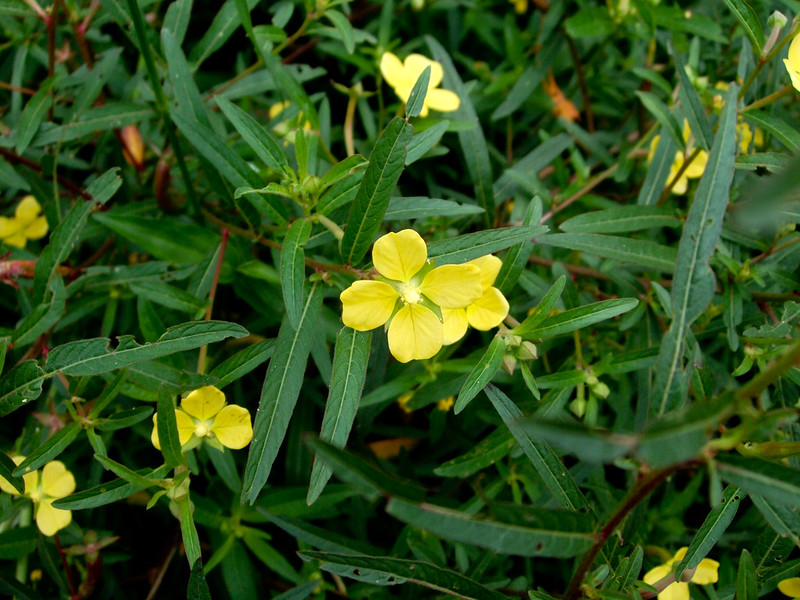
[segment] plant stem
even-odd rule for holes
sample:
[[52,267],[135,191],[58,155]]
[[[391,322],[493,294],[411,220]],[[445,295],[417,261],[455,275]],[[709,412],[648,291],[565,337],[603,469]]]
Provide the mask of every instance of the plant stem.
[[60,556],[65,573],[72,600],[79,600],[80,597],[77,595],[74,584],[71,571],[68,564],[59,539],[58,535],[54,533],[53,537],[59,556]]
[[738,94],[737,99],[742,100],[760,72],[767,63],[789,42],[793,39],[795,31],[793,30],[778,43],[766,57],[759,57],[756,66],[747,78]]
[[575,573],[564,596],[564,600],[576,600],[581,594],[581,586],[586,575],[607,541],[629,513],[657,487],[671,475],[679,470],[699,464],[695,459],[659,470],[644,474],[635,484],[621,504],[603,527],[596,535],[596,542],[584,556]]
[[741,112],[745,112],[758,109],[774,102],[786,95],[790,94],[794,89],[793,85],[788,85],[783,88],[763,98],[752,103],[744,108]]
[[[228,228],[223,228],[219,254],[208,297],[209,303],[204,316],[204,321],[210,321],[213,309],[214,301],[219,280],[221,269],[224,259],[229,233]],[[207,345],[202,345],[199,351],[197,373],[201,374],[205,373],[207,354]]]

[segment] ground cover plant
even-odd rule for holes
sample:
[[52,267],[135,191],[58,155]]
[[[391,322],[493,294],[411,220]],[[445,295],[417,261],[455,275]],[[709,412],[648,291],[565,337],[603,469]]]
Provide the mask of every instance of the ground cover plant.
[[0,0],[0,594],[16,598],[365,598],[454,596],[467,599],[752,600],[763,596],[800,598],[800,369],[800,234],[795,230],[800,214],[800,51],[799,2],[634,0],[195,1],[191,0]]

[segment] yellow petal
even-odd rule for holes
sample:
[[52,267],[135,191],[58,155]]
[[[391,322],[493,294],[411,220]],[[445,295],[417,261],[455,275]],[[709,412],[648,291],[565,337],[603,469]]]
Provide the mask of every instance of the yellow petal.
[[484,291],[481,285],[480,270],[475,265],[464,264],[462,265],[445,265],[434,269],[427,274],[419,288],[420,292],[436,304],[443,308],[461,308],[465,307],[480,297]]
[[716,583],[718,580],[718,570],[720,563],[712,559],[704,558],[698,565],[694,574],[691,579],[691,582],[703,585],[707,584]]
[[45,499],[36,504],[36,513],[35,520],[40,531],[46,536],[51,536],[71,523],[71,511],[59,509],[52,506],[52,499]]
[[660,137],[661,136],[655,135],[651,141],[648,153],[647,160],[648,163],[652,162],[653,157],[657,148]]
[[[32,490],[38,487],[38,471],[33,471],[23,476],[24,486],[25,493],[28,493]],[[0,475],[0,490],[7,493],[17,496],[21,494],[4,478]],[[15,456],[11,458],[17,466],[23,462],[25,458],[24,456]]]
[[74,476],[61,461],[55,460],[47,463],[42,470],[41,475],[41,488],[43,493],[47,496],[54,499],[61,498],[70,494],[75,490],[76,484]]
[[651,569],[644,575],[643,580],[646,583],[652,585],[667,576],[671,573],[671,569],[669,564],[664,564],[658,566]]
[[342,320],[346,326],[359,331],[367,331],[385,324],[391,316],[394,310],[398,296],[397,292],[389,285],[383,282],[375,281],[356,281],[339,295],[343,305]]
[[406,229],[396,233],[388,233],[377,240],[374,245],[372,255],[374,265],[381,275],[389,279],[406,283],[425,265],[427,258],[427,247],[420,234],[411,229]]
[[403,64],[396,55],[390,52],[386,52],[381,56],[380,67],[381,73],[388,84],[394,88],[400,85],[405,85],[404,69]]
[[235,405],[227,405],[216,415],[211,430],[223,446],[233,449],[239,449],[243,448],[250,443],[253,435],[250,414],[245,408]]
[[46,217],[42,216],[37,218],[29,225],[24,229],[23,235],[30,240],[36,240],[45,236],[49,230]]
[[428,87],[429,92],[433,88],[437,87],[442,81],[443,77],[443,69],[441,64],[422,55],[414,53],[409,55],[405,60],[403,64],[407,81],[413,86],[424,70],[429,66],[431,67],[430,77]]
[[153,429],[151,433],[151,442],[157,450],[161,450],[160,442],[158,434],[157,423],[157,414],[153,414]]
[[19,248],[24,248],[26,244],[27,240],[23,233],[18,233],[9,237],[8,237],[3,240],[7,245]]
[[449,112],[457,110],[460,106],[460,99],[457,94],[449,90],[436,88],[429,90],[424,101],[425,106],[441,112]]
[[788,57],[786,60],[789,64],[786,66],[790,66],[794,72],[800,71],[800,34],[796,34],[790,45],[788,53]]
[[473,264],[479,268],[481,275],[481,286],[485,289],[493,285],[502,266],[502,262],[497,256],[491,255],[486,255],[465,263],[467,264]]
[[189,442],[194,434],[195,430],[195,423],[193,418],[188,414],[182,410],[176,409],[175,413],[180,444],[183,446]]
[[0,239],[4,239],[12,236],[18,233],[20,229],[20,226],[18,222],[15,218],[11,218],[0,216]]
[[443,345],[449,345],[454,343],[463,337],[467,331],[468,325],[466,310],[462,308],[457,309],[442,309],[443,323]]
[[[791,63],[788,59],[784,59],[784,64],[790,77],[792,84],[796,90],[800,91],[800,74],[797,68],[794,68]],[[794,46],[794,43],[791,45]]]
[[503,294],[496,287],[489,287],[481,297],[466,308],[466,314],[469,324],[476,329],[486,331],[498,326],[508,316],[509,305]]
[[701,150],[693,159],[684,172],[684,176],[692,179],[701,177],[703,175],[708,159],[708,152]]
[[391,354],[399,361],[405,363],[410,361],[430,358],[436,354],[442,346],[443,332],[443,327],[437,316],[429,309],[419,304],[405,306],[399,310],[390,323],[388,331],[388,343]]
[[213,418],[225,405],[225,394],[218,389],[212,386],[205,386],[193,391],[182,400],[180,408],[186,413],[191,416],[202,421],[207,421]]
[[15,217],[24,223],[27,224],[33,221],[41,212],[41,206],[33,195],[26,195],[20,202],[15,211]]
[[658,594],[658,600],[690,600],[690,593],[688,583],[680,582],[669,584],[662,592]]
[[665,564],[669,565],[681,561],[685,557],[687,550],[688,552],[688,547],[682,547],[678,549],[671,559]]
[[778,588],[783,594],[788,596],[792,598],[800,598],[800,578],[796,577],[780,581],[778,584]]

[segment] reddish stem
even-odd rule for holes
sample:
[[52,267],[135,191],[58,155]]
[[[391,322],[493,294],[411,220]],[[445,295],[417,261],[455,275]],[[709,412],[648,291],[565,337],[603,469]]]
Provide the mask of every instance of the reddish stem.
[[59,538],[57,534],[53,534],[53,538],[63,565],[67,580],[71,596],[71,600],[80,600],[80,598],[76,592],[71,572],[67,563],[66,557],[61,546]]

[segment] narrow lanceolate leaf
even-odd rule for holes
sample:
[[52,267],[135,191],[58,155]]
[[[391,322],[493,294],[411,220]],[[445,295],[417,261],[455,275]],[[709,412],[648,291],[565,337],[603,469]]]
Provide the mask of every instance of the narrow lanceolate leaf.
[[170,4],[166,12],[163,24],[163,28],[169,30],[172,34],[178,47],[182,44],[190,21],[192,12],[193,0],[177,0]]
[[195,564],[201,560],[202,556],[198,535],[193,516],[193,507],[187,495],[178,503],[179,507],[179,517],[182,537],[187,558],[189,562],[190,566]]
[[[489,549],[501,554],[524,556],[537,556],[567,558],[581,554],[590,548],[595,540],[594,535],[582,527],[571,529],[569,519],[563,518],[571,513],[562,513],[563,522],[560,529],[548,529],[536,527],[537,523],[528,526],[496,520],[492,520],[439,506],[425,503],[419,504],[396,498],[391,499],[387,505],[386,510],[389,514],[402,521],[413,526],[428,530],[434,534],[449,540]],[[549,521],[552,527],[557,519],[550,518],[541,520]],[[546,517],[545,509],[541,509],[539,517]]]
[[[753,8],[744,0],[723,0],[730,10],[739,21],[751,42],[755,56],[760,57],[763,51],[765,40],[764,34],[759,17]],[[739,600],[746,600],[743,598],[739,597]]]
[[687,218],[679,244],[671,294],[673,319],[669,331],[664,337],[659,358],[655,387],[658,391],[651,406],[653,412],[660,415],[683,403],[687,386],[682,361],[685,338],[689,327],[705,310],[713,298],[715,286],[715,277],[709,263],[722,229],[722,224],[727,206],[734,169],[736,146],[736,85],[732,85],[727,94],[724,109],[719,121],[719,128],[709,158]]
[[27,360],[14,367],[0,379],[0,417],[6,416],[24,404],[39,397],[42,389],[42,382],[46,376],[35,360]]
[[[521,242],[508,248],[502,257],[503,264],[495,280],[494,286],[505,294],[509,294],[517,283],[528,262],[534,246],[529,243]],[[541,221],[542,205],[541,200],[537,195],[528,203],[523,221],[522,226],[531,226]]]
[[181,451],[181,445],[178,434],[175,403],[169,390],[165,385],[159,389],[157,405],[157,431],[162,453],[164,457],[166,465],[173,468],[181,464],[185,464],[185,458]]
[[575,511],[588,508],[588,503],[580,491],[566,468],[552,450],[546,442],[536,441],[520,427],[519,420],[524,416],[521,410],[512,402],[510,398],[490,383],[483,389],[496,410],[537,471],[550,492],[561,507]]
[[531,327],[526,325],[526,321],[515,329],[515,333],[526,338],[533,338],[544,339],[567,333],[617,316],[625,313],[636,307],[639,301],[634,298],[624,298],[598,302],[564,311],[548,317]]
[[411,91],[405,106],[405,112],[408,117],[418,117],[423,107],[429,84],[431,67],[427,66],[420,75]]
[[795,510],[783,505],[774,503],[768,500],[762,496],[754,493],[750,495],[752,501],[765,520],[776,533],[793,541],[796,545],[800,544],[800,517]]
[[208,375],[219,379],[214,385],[218,388],[221,389],[245,375],[269,359],[272,355],[275,343],[275,340],[263,340],[235,354],[218,365]]
[[22,322],[18,324],[12,335],[12,339],[16,345],[22,346],[33,343],[38,337],[59,321],[65,308],[66,294],[62,277],[56,271],[50,282],[51,297],[32,310]]
[[584,213],[565,221],[559,226],[562,231],[570,233],[620,233],[648,229],[655,227],[677,227],[683,224],[674,209],[657,206],[628,206]]
[[529,316],[518,326],[513,331],[516,335],[521,335],[534,330],[548,317],[558,301],[565,286],[566,282],[566,276],[562,275],[556,280],[537,306]]
[[161,34],[161,39],[165,57],[167,62],[167,71],[172,88],[171,93],[175,104],[180,107],[183,112],[192,116],[194,120],[207,127],[212,127],[208,115],[208,110],[193,77],[192,71],[181,48],[170,30],[162,27]]
[[454,411],[458,415],[469,403],[491,380],[500,367],[506,348],[505,343],[501,337],[495,336],[487,349],[470,373],[461,389],[455,402]]
[[[392,585],[408,582],[415,583],[439,592],[467,600],[504,600],[505,596],[481,585],[457,572],[422,561],[376,556],[307,551],[303,551],[298,554],[305,559],[315,559],[322,562],[321,568],[345,576],[364,581],[363,575],[369,572],[369,578],[379,584]],[[331,569],[333,565],[346,568]]]
[[699,146],[707,150],[711,147],[713,132],[700,99],[690,79],[682,60],[674,48],[671,42],[667,43],[667,48],[675,63],[680,80],[679,97],[684,114],[689,124],[691,132]]
[[24,494],[24,482],[22,478],[13,476],[13,472],[16,468],[16,465],[8,455],[4,453],[0,453],[0,476],[13,486],[19,494]]
[[283,151],[271,133],[264,128],[256,119],[226,99],[219,96],[215,99],[222,111],[243,138],[263,162],[269,167],[280,172],[288,165],[288,161]]
[[721,478],[741,488],[751,494],[758,495],[775,503],[800,509],[800,472],[787,466],[757,458],[730,454],[717,456],[717,468]]
[[[125,498],[140,490],[143,486],[136,485],[120,478],[74,494],[55,500],[52,506],[65,510],[78,510],[94,508],[112,503]],[[146,488],[158,485],[158,480],[165,476],[171,469],[165,465],[155,470],[149,469],[138,470],[134,474],[148,479]]]
[[675,153],[678,148],[670,136],[660,135],[656,149],[648,166],[647,174],[640,190],[637,200],[637,205],[644,206],[654,206],[658,201],[664,189],[675,158]]
[[438,265],[462,263],[509,247],[521,243],[532,243],[533,238],[542,234],[549,229],[545,226],[533,226],[510,227],[467,234],[448,239],[439,240],[432,243],[428,246],[428,258],[435,258]]
[[653,93],[644,91],[635,91],[635,93],[645,107],[661,125],[663,130],[672,138],[673,142],[680,147],[684,146],[682,131],[681,127],[673,114],[660,98]]
[[[197,560],[192,567],[187,588],[187,600],[211,600],[212,598],[207,582],[206,582],[202,560]],[[170,7],[174,6],[174,2]]]
[[755,565],[752,557],[750,553],[747,549],[743,549],[741,553],[737,574],[736,591],[736,600],[757,600],[759,596],[759,585],[757,579]]
[[484,222],[487,227],[494,221],[494,206],[493,177],[487,142],[477,114],[466,89],[449,55],[442,45],[430,35],[426,35],[425,40],[432,52],[434,60],[441,64],[444,72],[444,86],[454,91],[460,99],[460,107],[450,115],[455,119],[472,124],[472,128],[458,131],[458,137],[469,175],[474,187],[475,197],[481,207],[485,210]]
[[666,273],[672,272],[676,258],[676,252],[673,248],[661,245],[650,240],[589,233],[558,233],[541,236],[537,239],[537,243],[586,252],[598,256],[657,270]]
[[[320,439],[340,448],[345,446],[355,418],[365,381],[371,336],[371,332],[359,332],[344,326],[338,334],[335,348],[331,382],[320,434]],[[307,499],[309,505],[315,502],[324,489],[333,471],[330,465],[319,457],[315,457],[311,475]]]
[[23,476],[43,466],[49,461],[54,459],[70,445],[76,438],[81,430],[80,424],[76,422],[72,422],[62,428],[34,451],[29,454],[26,458],[14,471],[14,476]]
[[4,531],[0,535],[0,559],[7,560],[21,559],[34,550],[39,537],[39,533],[38,528],[34,526],[22,527],[17,526],[16,528]]
[[141,345],[137,344],[132,336],[119,336],[115,347],[109,338],[97,338],[66,343],[53,349],[50,353],[45,367],[48,374],[58,371],[64,374],[79,376],[94,375],[120,368],[142,361],[150,360],[182,351],[193,349],[231,337],[240,338],[248,335],[247,330],[237,324],[219,321],[196,321],[171,327],[154,343]]
[[435,474],[442,477],[467,477],[493,464],[507,455],[515,445],[514,437],[506,428],[500,427],[473,446],[464,454],[444,463],[434,470]]
[[105,456],[96,454],[95,458],[101,465],[129,483],[140,488],[146,488],[156,484],[158,482],[151,481],[148,477],[140,475],[139,473]]
[[287,314],[291,327],[298,330],[304,303],[305,271],[305,255],[303,246],[308,240],[312,227],[311,221],[303,218],[294,221],[287,232],[281,252],[280,267],[281,287]]
[[34,95],[27,103],[22,113],[17,129],[17,137],[15,150],[17,154],[23,154],[38,131],[48,109],[52,102],[51,91],[55,80],[51,78],[47,78]]
[[244,475],[242,502],[254,502],[267,480],[273,464],[286,433],[305,375],[305,367],[316,330],[318,317],[322,301],[323,291],[320,285],[315,284],[310,290],[301,313],[299,329],[294,330],[287,318],[283,320],[264,382],[258,411],[255,418],[254,431]]
[[401,118],[395,118],[389,124],[379,138],[371,153],[369,162],[351,207],[345,232],[341,242],[341,253],[348,264],[358,264],[366,254],[379,228],[390,199],[404,166],[406,157],[406,148],[413,134],[413,128]]
[[676,572],[676,578],[680,578],[682,572],[686,569],[693,569],[699,565],[701,560],[705,558],[727,529],[734,517],[738,509],[740,501],[747,495],[737,487],[729,486],[723,493],[722,503],[712,509],[692,541],[683,560],[678,564]]

